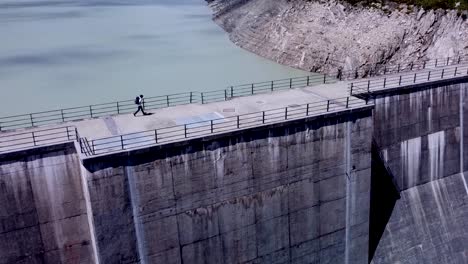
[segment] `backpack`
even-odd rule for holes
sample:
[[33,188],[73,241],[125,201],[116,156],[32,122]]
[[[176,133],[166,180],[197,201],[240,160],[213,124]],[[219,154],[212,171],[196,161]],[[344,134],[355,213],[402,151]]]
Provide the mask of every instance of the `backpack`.
[[134,100],[135,104],[139,105],[140,99],[139,97],[136,97],[135,102]]

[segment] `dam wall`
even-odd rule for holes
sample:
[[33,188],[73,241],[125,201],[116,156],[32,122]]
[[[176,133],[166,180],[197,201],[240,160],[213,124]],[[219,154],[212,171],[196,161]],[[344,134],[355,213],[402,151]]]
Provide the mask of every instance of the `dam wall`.
[[228,134],[99,157],[84,159],[93,212],[94,225],[100,263],[366,263],[368,252],[368,217],[370,193],[370,154],[372,129],[371,106],[361,111],[342,113],[326,117],[305,119],[240,131]]
[[80,161],[73,143],[69,143],[46,147],[8,154],[2,154],[0,164],[0,264],[23,263],[94,263],[94,257],[86,205],[83,190],[80,169]]
[[77,152],[78,143],[59,144],[0,155],[0,264],[13,263],[367,263],[468,263],[468,196],[467,157],[468,79],[463,77],[423,84],[376,91],[362,95],[372,103],[341,111],[216,134],[169,143],[101,155],[85,156]]
[[464,145],[468,145],[468,141],[461,138],[459,133],[464,133],[463,137],[468,137],[468,133],[464,127],[463,120],[468,114],[465,104],[468,85],[463,83],[427,87],[423,89],[399,90],[378,94],[375,99],[375,109],[373,114],[374,122],[374,137],[385,160],[396,177],[396,181],[400,190],[405,190],[409,188],[451,175],[462,172],[463,168],[468,168],[468,159],[461,159]]
[[394,177],[394,181],[402,199],[389,204],[391,213],[384,231],[379,242],[372,263],[464,263],[468,263],[468,228],[466,221],[468,214],[468,190],[466,172],[468,158],[465,150],[468,143],[467,120],[468,86],[465,79],[455,82],[442,83],[411,89],[402,89],[375,94],[375,108],[373,113],[374,125],[374,138],[384,161]]

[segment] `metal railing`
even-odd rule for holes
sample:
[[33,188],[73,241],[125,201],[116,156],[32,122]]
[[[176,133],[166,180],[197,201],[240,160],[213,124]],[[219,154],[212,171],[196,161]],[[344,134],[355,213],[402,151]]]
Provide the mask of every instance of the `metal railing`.
[[366,101],[353,97],[342,98],[311,103],[300,105],[295,105],[282,108],[269,110],[222,118],[204,121],[140,132],[91,140],[83,139],[81,143],[83,153],[89,156],[96,155],[154,145],[169,143],[182,140],[214,134],[233,131],[260,126],[265,124],[269,124],[324,114],[326,113],[335,112],[367,105]]
[[[232,86],[225,89],[205,92],[190,92],[159,96],[149,97],[145,98],[145,109],[149,110],[187,104],[198,103],[202,104],[227,100],[237,97],[246,96],[288,89],[302,88],[313,85],[333,83],[339,80],[351,79],[355,79],[361,76],[371,76],[381,74],[390,74],[425,69],[433,67],[441,67],[468,62],[468,57],[464,56],[462,57],[452,57],[425,61],[418,63],[413,63],[406,65],[401,65],[385,66],[383,69],[376,71],[369,70],[338,72],[334,75],[321,75],[292,78],[263,82]],[[19,115],[4,117],[0,117],[0,131],[54,124],[119,114],[124,114],[131,113],[137,109],[134,100],[121,101],[55,110]],[[362,84],[354,82],[356,87]]]
[[[204,92],[190,92],[145,98],[144,105],[146,110],[150,110],[187,104],[198,103],[204,104],[214,102],[229,100],[235,97],[245,96],[287,89],[302,88],[311,85],[322,83],[332,83],[334,80],[325,76],[307,76],[301,77],[262,82],[228,87],[227,89]],[[81,120],[119,114],[125,114],[134,112],[137,108],[133,100],[122,101],[78,107],[19,115],[0,118],[0,131],[23,128]]]
[[439,68],[453,65],[457,65],[461,64],[468,63],[468,56],[455,56],[453,57],[448,57],[428,60],[424,60],[416,62],[412,62],[405,64],[386,65],[382,65],[381,67],[369,65],[367,68],[363,68],[358,71],[354,71],[354,77],[352,76],[353,72],[347,72],[343,78],[348,80],[353,79],[357,79],[359,75],[367,78],[384,75],[395,74],[404,72],[408,72],[425,70]]
[[65,126],[67,127],[62,127],[39,130],[29,132],[6,134],[0,134],[0,153],[4,153],[8,152],[15,151],[32,148],[33,147],[43,146],[60,143],[63,143],[79,139],[79,135],[76,128],[71,126]]
[[395,76],[376,79],[371,79],[349,83],[349,91],[350,95],[355,95],[364,94],[387,89],[396,88],[431,82],[447,79],[465,76],[468,76],[468,65],[458,65],[456,66],[452,66],[440,69],[427,69],[426,71],[413,73],[407,73]]

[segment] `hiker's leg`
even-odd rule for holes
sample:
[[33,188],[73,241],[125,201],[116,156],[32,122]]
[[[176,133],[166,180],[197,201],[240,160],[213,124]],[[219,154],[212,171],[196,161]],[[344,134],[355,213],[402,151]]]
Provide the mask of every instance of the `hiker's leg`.
[[137,110],[134,114],[135,117],[137,113],[141,110],[142,112],[142,108],[140,105]]

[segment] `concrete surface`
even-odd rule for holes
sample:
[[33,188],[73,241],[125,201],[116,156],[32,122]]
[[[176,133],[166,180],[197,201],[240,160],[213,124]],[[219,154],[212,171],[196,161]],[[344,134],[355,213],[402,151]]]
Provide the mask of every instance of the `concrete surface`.
[[85,199],[83,192],[80,167],[80,161],[73,143],[52,146],[28,151],[2,155],[0,163],[0,264],[21,263],[79,263],[86,264],[94,262],[94,256]]
[[86,159],[84,165],[88,171],[87,176],[94,216],[94,224],[101,263],[345,263],[367,263],[368,222],[370,175],[370,152],[372,129],[371,109],[353,113],[344,113],[333,117],[292,121],[283,124],[246,130],[225,135],[192,140],[123,153]]
[[374,137],[379,146],[383,158],[393,174],[402,198],[396,202],[395,207],[376,250],[373,263],[394,263],[398,261],[402,263],[468,263],[468,228],[466,221],[468,214],[468,189],[466,173],[468,166],[468,158],[465,146],[468,147],[468,86],[466,82],[409,90],[396,90],[376,95],[374,114]]

